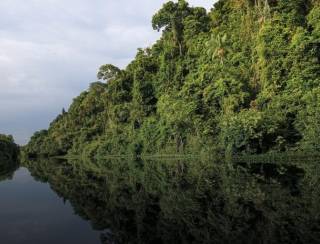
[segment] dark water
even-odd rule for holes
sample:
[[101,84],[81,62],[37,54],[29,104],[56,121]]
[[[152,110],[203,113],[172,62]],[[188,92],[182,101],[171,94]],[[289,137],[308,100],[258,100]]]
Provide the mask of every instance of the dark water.
[[288,156],[278,155],[240,158],[226,161],[221,159],[199,160],[154,160],[136,161],[111,159],[92,162],[49,160],[41,160],[24,163],[20,166],[0,168],[0,244],[34,243],[54,243],[168,243],[320,243],[320,160],[317,156],[294,155]]
[[93,230],[88,222],[82,219],[75,214],[69,202],[65,202],[52,191],[49,184],[41,183],[35,181],[26,168],[19,168],[14,174],[12,180],[5,180],[0,183],[0,243],[16,244],[25,243],[46,243],[50,244],[63,243],[99,243],[99,233]]

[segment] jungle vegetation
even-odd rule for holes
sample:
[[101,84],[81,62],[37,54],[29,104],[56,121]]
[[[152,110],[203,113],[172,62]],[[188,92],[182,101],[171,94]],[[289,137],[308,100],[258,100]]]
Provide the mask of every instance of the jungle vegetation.
[[8,165],[19,162],[18,161],[19,153],[19,149],[18,145],[16,145],[12,136],[10,134],[9,136],[7,135],[0,134],[0,170],[1,172],[2,168],[6,168]]
[[184,0],[180,0],[176,2],[168,1],[152,18],[152,28],[163,33],[161,37],[153,46],[143,49],[139,49],[134,60],[123,70],[109,63],[100,67],[96,82],[78,96],[67,111],[63,110],[50,125],[49,129],[36,132],[24,150],[30,156],[45,155],[50,156],[72,154],[90,157],[95,156],[130,154],[153,154],[202,153],[213,151],[228,153],[262,153],[270,151],[313,150],[319,148],[320,128],[320,0],[219,0],[209,12],[200,7],[192,7]]

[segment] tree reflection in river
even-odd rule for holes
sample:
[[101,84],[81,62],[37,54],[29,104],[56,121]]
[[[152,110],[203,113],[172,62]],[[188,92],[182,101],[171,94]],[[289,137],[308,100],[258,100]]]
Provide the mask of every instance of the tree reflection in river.
[[4,180],[12,179],[13,176],[15,171],[18,169],[19,165],[20,164],[16,161],[12,161],[6,160],[1,159],[0,162],[0,182]]
[[94,229],[102,231],[101,239],[102,243],[320,243],[320,192],[319,179],[320,159],[307,160],[294,158],[296,159],[266,160],[256,160],[247,164],[250,160],[238,160],[234,162],[226,162],[222,159],[210,160],[143,160],[137,161],[110,159],[93,162],[53,160],[42,160],[25,163],[29,170],[37,180],[50,183],[52,189],[63,198],[70,201],[77,214],[91,222]]

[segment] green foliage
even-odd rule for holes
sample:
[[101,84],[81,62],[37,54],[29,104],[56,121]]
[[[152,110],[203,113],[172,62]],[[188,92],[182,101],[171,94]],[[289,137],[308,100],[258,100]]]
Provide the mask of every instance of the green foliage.
[[301,141],[303,149],[310,149],[308,150],[319,149],[320,127],[320,88],[315,88],[315,89],[306,94],[302,99],[306,108],[298,112],[297,126],[299,130],[303,136],[303,140]]
[[0,134],[0,163],[1,165],[5,163],[13,164],[17,162],[18,161],[19,153],[19,149],[18,145],[16,145],[12,136],[11,135],[7,136],[7,135]]
[[121,70],[117,67],[111,64],[108,64],[101,66],[97,75],[97,77],[99,80],[103,80],[108,81],[116,78],[121,72]]
[[207,152],[214,148],[224,152],[235,153],[247,152],[258,153],[273,150],[282,151],[300,148],[311,150],[318,147],[316,139],[319,133],[317,112],[318,108],[317,100],[320,81],[320,7],[318,1],[286,0],[234,0],[218,1],[208,14],[204,8],[192,7],[184,0],[175,2],[169,1],[153,16],[152,25],[155,30],[162,31],[162,37],[152,46],[145,49],[139,49],[135,59],[123,70],[109,64],[100,67],[97,77],[103,82],[95,82],[73,102],[68,111],[61,114],[52,122],[48,130],[36,133],[32,138],[25,150],[30,155],[44,154],[49,156],[71,154],[99,156],[126,154],[134,155],[168,153],[198,153]]

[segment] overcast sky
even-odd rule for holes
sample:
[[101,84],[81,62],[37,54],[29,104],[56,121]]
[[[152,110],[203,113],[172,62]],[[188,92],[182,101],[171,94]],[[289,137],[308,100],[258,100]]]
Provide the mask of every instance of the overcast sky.
[[[27,142],[34,131],[47,128],[49,124],[64,107],[67,109],[73,98],[88,87],[89,83],[95,81],[97,70],[102,64],[111,63],[124,68],[135,55],[137,48],[149,46],[159,37],[159,33],[153,30],[150,23],[152,16],[166,0],[24,0],[0,0],[0,133],[12,134],[18,143],[23,144]],[[201,6],[211,9],[214,0],[190,0],[190,5]]]

